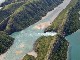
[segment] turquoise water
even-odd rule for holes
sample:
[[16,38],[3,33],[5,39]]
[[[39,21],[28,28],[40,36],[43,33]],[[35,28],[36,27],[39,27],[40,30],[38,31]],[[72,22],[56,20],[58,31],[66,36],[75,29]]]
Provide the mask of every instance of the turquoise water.
[[69,41],[70,45],[68,53],[68,60],[80,60],[80,30],[76,31],[78,32],[73,33],[73,34],[66,37],[67,40]]
[[[15,37],[14,43],[11,47],[5,54],[5,55],[4,59],[1,60],[20,60],[24,57],[23,56],[27,55],[25,54],[33,50],[33,45],[38,38],[42,36],[43,36],[43,34],[47,36],[46,32],[45,34],[44,31],[44,29],[39,29],[33,28],[36,26],[41,23],[48,22],[52,22],[59,14],[62,10],[66,8],[66,7],[69,3],[71,0],[66,1],[68,0],[64,0],[64,2],[58,6],[53,10],[49,12],[48,13],[45,17],[38,22],[21,31],[20,32],[16,32],[11,35],[14,39]],[[48,32],[48,36],[49,34],[51,35],[55,35],[55,33],[51,33],[53,34],[49,33]]]

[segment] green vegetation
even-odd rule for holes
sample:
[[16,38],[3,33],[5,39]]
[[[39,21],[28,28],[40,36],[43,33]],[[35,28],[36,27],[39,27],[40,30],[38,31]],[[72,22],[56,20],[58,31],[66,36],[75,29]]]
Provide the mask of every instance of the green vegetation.
[[[55,0],[31,0],[29,1],[24,2],[20,1],[22,2],[18,2],[14,3],[16,2],[6,5],[8,6],[5,6],[1,9],[0,14],[1,17],[0,18],[1,23],[0,24],[0,30],[3,31],[3,29],[6,33],[11,34],[14,32],[22,30],[31,25],[34,24],[34,23],[39,21],[42,17],[46,15],[46,13],[54,9],[54,7],[55,7],[61,3],[62,3],[63,0],[59,0],[61,1],[57,0],[53,1]],[[6,24],[5,22],[6,20]]]
[[1,31],[0,34],[0,54],[1,54],[7,51],[8,47],[9,49],[10,47],[13,43],[14,39],[6,34],[5,32]]
[[30,55],[26,55],[24,59],[22,60],[35,60],[35,58],[34,57]]
[[[50,31],[56,31],[61,35],[63,35],[65,31],[63,31],[65,26],[66,23],[67,25],[69,26],[71,25],[67,24],[66,21],[71,22],[68,20],[67,20],[69,15],[69,12],[72,8],[73,7],[75,6],[78,1],[79,0],[72,0],[68,6],[67,5],[66,9],[63,10],[59,15],[53,22],[52,25],[45,29],[45,32]],[[71,26],[74,25],[78,26],[74,23],[75,24],[72,23],[69,24],[73,24]],[[78,22],[80,21],[75,21]],[[74,20],[70,20],[72,21]],[[74,13],[74,12],[73,11],[73,13]],[[76,18],[75,17],[75,19],[76,19]],[[66,27],[67,29],[67,26]],[[66,33],[65,32],[65,34],[66,34]]]
[[[61,37],[56,38],[60,40],[59,43],[56,44],[57,46],[59,44],[59,46],[54,48],[51,53],[49,57],[50,60],[66,60],[67,58],[68,45],[68,43],[66,39],[60,36]],[[57,48],[57,49],[56,50],[56,48]],[[55,50],[54,51],[54,49],[55,49]]]
[[[34,47],[36,48],[34,48],[38,55],[36,59],[37,60],[45,60],[46,54],[47,56],[48,51],[52,50],[51,49],[52,44],[54,44],[56,39],[55,38],[50,36],[48,37],[42,36],[44,37],[40,37],[36,42]],[[46,58],[46,60],[47,60],[47,59]]]
[[3,7],[0,11],[0,23],[4,20],[6,20],[16,9],[20,7],[23,3],[14,3],[7,5]]
[[[67,43],[68,43],[64,38],[58,35],[56,36],[53,37],[53,36],[44,37],[46,36],[42,37],[40,37],[35,44],[36,46],[35,47],[35,51],[36,51],[38,55],[36,59],[37,60],[48,60],[48,59],[52,60],[56,60],[61,59],[62,60],[66,60],[67,53],[67,49],[68,45]],[[55,53],[54,54],[54,52],[55,52]],[[65,53],[64,54],[64,52],[65,52]]]
[[[34,46],[34,50],[36,51],[38,55],[36,59],[32,59],[35,60],[44,60],[47,54],[47,52],[51,50],[50,46],[51,48],[52,45],[50,44],[54,43],[55,43],[55,38],[50,36],[48,37],[43,36],[39,38],[36,42]],[[27,60],[27,58],[25,58],[29,55],[26,55],[23,59],[23,60],[26,59]],[[51,42],[52,42],[53,43],[51,43]]]
[[[60,60],[58,59],[62,60],[66,60],[67,56],[68,42],[63,38],[65,37],[62,37],[58,35],[53,37],[51,36],[46,37],[44,36],[40,37],[36,42],[34,47],[36,48],[34,48],[38,55],[37,58],[31,60],[49,60],[47,59],[54,60]],[[27,60],[28,55],[27,55],[22,59],[25,60],[23,59]]]
[[[50,31],[57,31],[59,35],[52,37],[48,36],[50,37],[47,37],[43,36],[39,38],[36,42],[34,47],[36,48],[34,48],[38,55],[37,58],[34,59],[39,60],[66,60],[67,57],[68,43],[65,38],[66,37],[61,37],[64,35],[68,35],[78,30],[79,28],[80,30],[80,23],[79,16],[80,16],[78,12],[80,11],[80,0],[72,0],[68,6],[67,5],[66,9],[64,9],[54,21],[52,24],[52,25],[45,29],[45,32]],[[25,59],[27,58],[25,57],[24,57]]]
[[6,32],[4,34],[0,33],[1,37],[0,35],[0,49],[1,47],[0,53],[3,53],[12,45],[13,41],[13,37],[12,39],[9,35],[13,33],[14,32],[22,30],[38,21],[44,16],[48,13],[47,12],[51,11],[52,10],[58,5],[64,1],[62,0],[7,0],[2,4],[3,8],[0,10],[0,31]]
[[69,35],[75,32],[79,29],[80,29],[80,18],[79,20],[80,16],[79,14],[80,8],[80,0],[79,0],[77,4],[69,11],[67,20],[65,24],[63,32],[65,32],[65,35]]
[[[16,3],[16,2],[26,2],[29,1],[29,0],[5,0],[6,1],[1,4],[0,6],[2,7],[6,5],[11,4],[11,3]],[[30,1],[32,1],[30,0]]]
[[[12,29],[14,30],[10,32],[13,32],[18,31],[23,29],[31,25],[40,20],[42,16],[45,16],[47,12],[53,9],[55,8],[54,7],[58,6],[56,5],[58,4],[55,4],[54,0],[52,3],[52,1],[46,1],[46,2],[43,0],[39,1],[35,2],[36,1],[26,3],[16,10],[10,18],[10,19],[8,20],[13,21],[12,26],[11,25],[11,24],[6,25],[11,27],[8,28],[14,28],[15,26],[15,29]],[[9,31],[11,30],[8,30],[7,28],[4,30]],[[61,2],[56,0],[56,1],[58,3]],[[49,6],[49,2],[52,4],[50,5]],[[43,2],[45,3],[42,3]],[[47,4],[47,2],[48,2],[48,3]],[[52,7],[53,7],[53,8],[52,8]]]
[[[2,32],[0,32],[0,53],[4,53],[12,44],[13,42],[13,38],[12,38],[6,34],[7,33],[9,34],[10,34],[16,31],[19,31],[27,27],[36,22],[40,20],[42,16],[45,16],[47,12],[53,10],[54,8],[55,7],[60,4],[63,0],[34,0],[36,1],[31,0],[31,2],[29,1],[27,1],[24,3],[25,2],[21,3],[23,2],[20,3],[21,0],[19,2],[15,3],[15,1],[14,1],[8,2],[12,4],[10,4],[6,6],[3,7],[0,11],[0,30],[4,32]],[[68,6],[67,5],[66,9],[64,9],[54,21],[51,26],[50,25],[47,29],[46,27],[45,33],[46,31],[50,31],[54,30],[57,31],[59,35],[53,37],[49,36],[47,37],[43,36],[38,39],[35,44],[34,49],[37,53],[38,54],[37,58],[35,58],[32,56],[27,55],[22,59],[25,60],[49,60],[47,59],[52,60],[66,60],[67,53],[68,43],[64,38],[64,37],[61,36],[64,35],[68,35],[74,32],[80,28],[80,20],[77,18],[79,18],[79,14],[78,13],[80,9],[80,1],[78,0],[72,0]],[[12,3],[10,2],[14,2]],[[5,32],[6,32],[5,34],[4,31]]]

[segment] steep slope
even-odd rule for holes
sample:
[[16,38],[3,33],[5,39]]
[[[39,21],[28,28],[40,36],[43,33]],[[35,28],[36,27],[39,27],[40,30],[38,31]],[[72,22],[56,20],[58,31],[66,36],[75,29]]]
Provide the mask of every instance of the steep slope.
[[9,47],[10,49],[10,47],[13,43],[14,39],[13,38],[9,36],[5,33],[1,31],[0,32],[0,55],[5,52],[6,52]]
[[[43,60],[66,60],[67,56],[68,43],[66,39],[65,38],[66,35],[71,35],[69,34],[73,33],[79,29],[80,29],[80,23],[79,16],[80,16],[78,12],[80,11],[80,7],[79,9],[80,5],[79,7],[80,2],[79,4],[80,0],[72,0],[68,6],[67,5],[66,9],[63,10],[55,20],[52,24],[52,25],[45,29],[45,32],[50,31],[57,31],[59,35],[57,36],[55,37],[57,38],[53,37],[49,37],[51,36],[45,37],[43,36],[38,39],[37,42],[36,44],[35,42],[36,48],[34,45],[35,49],[34,50],[36,51],[38,55],[37,58],[31,60],[40,60],[38,59]],[[24,60],[24,59],[27,60],[25,56],[23,59]],[[53,43],[51,47],[50,44],[52,43]],[[49,49],[54,48],[51,50]],[[50,53],[51,54],[48,53],[49,51]]]
[[[55,7],[61,3],[62,3],[63,0],[34,0],[36,1],[27,2],[19,7],[19,8],[16,9],[13,14],[11,14],[8,20],[8,22],[4,30],[6,32],[9,34],[13,33],[14,32],[19,31],[31,25],[32,24],[33,24],[41,19],[41,17],[46,15],[46,13],[54,9],[54,7]],[[1,25],[6,25],[4,24],[3,24]],[[5,20],[7,20],[6,18]],[[3,10],[2,9],[2,11],[3,11]]]
[[65,35],[69,35],[75,32],[79,29],[80,29],[80,0],[79,0],[77,4],[72,8],[68,14],[68,17],[64,27],[63,33],[64,31]]
[[[28,60],[31,59],[31,60],[59,60],[60,59],[60,60],[66,60],[67,57],[67,50],[68,50],[68,42],[65,40],[65,38],[60,36],[60,35],[57,35],[53,37],[53,36],[48,36],[48,37],[46,37],[44,36],[39,38],[36,42],[34,47],[34,49],[37,52],[38,56],[35,59],[32,59],[28,57],[31,57],[29,55],[24,56],[23,60]],[[29,58],[29,59],[28,59]]]
[[5,0],[5,2],[3,2],[0,6],[2,7],[9,4],[19,2],[25,2],[29,0]]
[[[73,0],[73,3],[71,3],[68,7],[68,8],[65,9],[63,12],[60,13],[60,15],[55,20],[52,24],[52,25],[45,29],[45,32],[47,32],[47,31],[55,31],[61,34],[61,35],[66,36],[71,34],[78,30],[78,29],[80,29],[80,20],[79,20],[79,16],[80,16],[79,14],[79,11],[80,11],[80,0],[77,0],[75,1]],[[72,7],[70,7],[71,5]],[[76,3],[78,3],[76,4]],[[78,2],[77,2],[78,1]],[[67,11],[67,12],[66,12]]]
[[21,3],[13,3],[8,5],[4,7],[0,10],[0,30],[4,30],[4,29],[6,26],[9,18],[11,14],[13,14],[14,11],[24,3],[19,2]]
[[[0,38],[1,39],[0,42],[4,42],[2,43],[0,43],[1,48],[0,53],[4,53],[4,52],[8,50],[7,49],[11,46],[13,42],[13,38],[12,38],[8,35],[11,34],[14,32],[19,31],[23,29],[24,29],[32,24],[33,24],[38,21],[43,17],[41,16],[45,16],[47,13],[48,12],[54,9],[54,7],[55,7],[61,3],[62,3],[63,0],[32,0],[28,1],[26,0],[26,2],[22,2],[22,0],[17,0],[18,1],[18,2],[14,2],[15,1],[17,1],[15,0],[11,0],[10,1],[11,1],[10,4],[4,6],[0,11],[0,31],[1,31],[5,32],[2,34],[1,32],[0,35],[1,35]],[[8,2],[10,0],[7,0]],[[5,46],[4,44],[5,42]],[[13,4],[12,2],[13,1]],[[8,47],[5,47],[6,46]],[[2,50],[3,48],[3,51]]]

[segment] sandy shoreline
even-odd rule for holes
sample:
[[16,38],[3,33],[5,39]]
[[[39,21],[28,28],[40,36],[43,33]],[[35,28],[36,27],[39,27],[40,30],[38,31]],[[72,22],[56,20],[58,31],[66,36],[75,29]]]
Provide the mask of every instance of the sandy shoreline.
[[0,60],[4,60],[4,59],[6,55],[6,53],[0,55]]
[[[39,24],[32,28],[37,29],[45,29],[47,27],[51,25],[51,21],[53,21],[57,15],[55,14],[48,22],[44,22]],[[37,54],[34,50],[26,54],[34,56],[36,59],[37,55]],[[4,60],[5,59],[6,53],[1,55],[0,56],[0,60]],[[23,52],[21,51],[16,51],[15,53],[17,54],[21,54]],[[24,48],[24,45],[22,44],[21,43],[20,48]],[[42,19],[45,19],[47,17],[42,17]],[[48,13],[47,16],[51,14],[49,13]],[[55,15],[56,15],[56,16],[55,17]]]
[[44,29],[51,25],[51,22],[49,20],[48,22],[44,22],[39,24],[34,27],[34,29]]
[[26,54],[34,56],[36,59],[37,55],[37,54],[34,50]]

